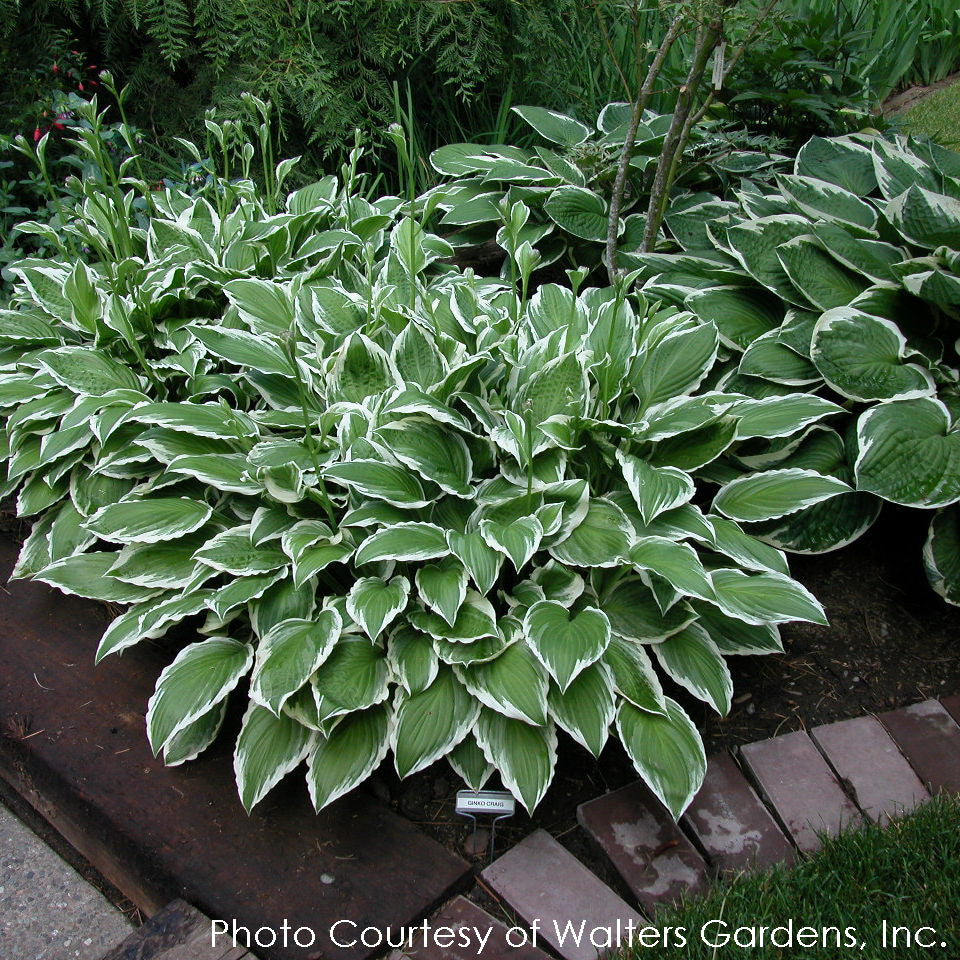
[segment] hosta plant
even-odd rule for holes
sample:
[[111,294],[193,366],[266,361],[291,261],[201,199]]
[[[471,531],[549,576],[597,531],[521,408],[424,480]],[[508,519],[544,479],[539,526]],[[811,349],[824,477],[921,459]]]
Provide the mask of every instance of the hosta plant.
[[652,789],[678,817],[700,785],[706,762],[695,724],[661,685],[664,675],[723,714],[732,699],[726,655],[779,652],[779,622],[824,620],[822,608],[788,573],[783,553],[750,536],[729,516],[700,509],[692,472],[747,438],[792,437],[841,409],[827,400],[796,393],[759,399],[734,391],[702,390],[721,345],[716,323],[618,288],[574,293],[552,284],[527,297],[528,261],[520,257],[520,290],[449,266],[450,245],[423,230],[396,197],[367,203],[331,177],[290,194],[275,213],[250,181],[233,182],[226,207],[169,189],[153,196],[155,214],[144,226],[108,224],[95,202],[82,207],[70,228],[103,255],[89,265],[64,259],[22,262],[11,308],[0,315],[4,490],[32,525],[14,574],[125,607],[103,635],[96,658],[116,655],[181,623],[195,636],[160,674],[146,717],[150,744],[171,765],[193,759],[215,740],[232,695],[248,703],[234,754],[239,795],[248,810],[305,760],[310,797],[319,809],[363,782],[390,753],[399,776],[408,776],[445,757],[469,786],[479,789],[493,772],[532,811],[551,783],[559,729],[598,756],[612,728]]
[[[641,271],[646,295],[664,297],[718,326],[726,361],[718,366],[712,385],[761,397],[802,391],[834,400],[845,408],[844,415],[786,438],[737,445],[707,470],[723,487],[714,505],[773,545],[802,553],[838,549],[869,529],[884,500],[933,512],[924,559],[932,585],[951,603],[960,602],[960,507],[960,442],[956,418],[960,410],[960,356],[957,351],[960,311],[960,157],[931,143],[859,135],[834,139],[813,139],[798,153],[792,174],[777,177],[775,185],[746,184],[730,201],[699,193],[677,202],[668,214],[662,254],[627,257]],[[819,503],[817,490],[829,491],[829,478],[850,484],[855,490]],[[823,475],[804,486],[787,482],[801,470]]]
[[[515,248],[505,213],[520,201],[532,211],[518,242],[529,242],[540,251],[539,266],[547,266],[568,254],[575,264],[592,267],[599,264],[608,238],[610,199],[633,108],[630,103],[611,103],[602,110],[593,127],[562,113],[532,106],[517,106],[512,109],[532,127],[544,144],[530,150],[508,145],[459,143],[440,147],[429,156],[433,168],[448,179],[426,195],[436,201],[435,229],[456,246],[494,240],[509,253]],[[676,185],[685,189],[723,189],[748,174],[764,180],[786,165],[789,159],[776,151],[777,142],[716,121],[705,121],[695,127]],[[638,125],[618,230],[620,250],[637,250],[642,244],[646,207],[656,166],[673,117],[647,111]],[[508,256],[504,276],[509,276],[510,260]]]

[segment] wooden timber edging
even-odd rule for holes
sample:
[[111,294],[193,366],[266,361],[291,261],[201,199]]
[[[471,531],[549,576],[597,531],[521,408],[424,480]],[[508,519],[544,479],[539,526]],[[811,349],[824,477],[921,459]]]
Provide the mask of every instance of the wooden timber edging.
[[[415,923],[472,881],[471,867],[361,788],[315,815],[301,781],[280,788],[248,817],[240,804],[234,783],[230,736],[223,737],[204,756],[182,767],[168,768],[150,754],[143,717],[158,674],[170,658],[147,642],[94,667],[93,655],[107,620],[99,603],[65,595],[38,583],[15,581],[6,585],[0,603],[0,774],[115,886],[149,916],[179,897],[213,917],[253,928],[310,927],[318,936],[313,950],[292,945],[256,950],[262,960],[364,960],[377,951],[362,945],[340,948],[329,942],[329,927],[339,919],[382,929]],[[0,536],[0,583],[7,580],[19,549],[9,536]]]

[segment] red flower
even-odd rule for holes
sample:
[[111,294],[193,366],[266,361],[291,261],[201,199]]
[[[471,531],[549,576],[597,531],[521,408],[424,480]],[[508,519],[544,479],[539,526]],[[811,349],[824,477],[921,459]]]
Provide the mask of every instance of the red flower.
[[34,135],[33,136],[34,142],[38,142],[41,137],[41,132],[39,128],[40,127],[36,127],[34,131]]
[[82,82],[78,83],[78,88],[81,92],[82,91],[84,90],[84,86]]

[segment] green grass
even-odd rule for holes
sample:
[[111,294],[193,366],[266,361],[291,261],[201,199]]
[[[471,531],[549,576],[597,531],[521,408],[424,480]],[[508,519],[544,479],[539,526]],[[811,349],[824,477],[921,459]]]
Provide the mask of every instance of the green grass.
[[[763,874],[738,877],[716,887],[708,896],[656,914],[655,927],[684,927],[689,945],[683,947],[673,938],[670,950],[660,946],[634,947],[622,960],[644,960],[649,957],[700,960],[742,956],[799,960],[858,957],[867,960],[904,960],[918,956],[950,960],[960,958],[960,799],[938,798],[916,813],[895,822],[885,830],[872,826],[827,840],[821,852],[792,869],[776,868]],[[793,919],[795,928],[856,927],[857,945],[837,948],[830,934],[828,947],[796,945],[783,949],[768,945],[747,950],[732,941],[719,949],[701,941],[701,926],[722,918],[731,937],[737,927],[781,926]],[[884,920],[889,927],[934,928],[937,933],[923,932],[920,938],[935,941],[935,948],[907,947],[902,935],[898,947],[882,946],[881,934]],[[707,928],[708,939],[724,928],[715,923]]]
[[946,146],[957,148],[960,144],[960,82],[955,82],[950,86],[927,97],[905,113],[899,118],[908,132],[916,134],[926,134]]

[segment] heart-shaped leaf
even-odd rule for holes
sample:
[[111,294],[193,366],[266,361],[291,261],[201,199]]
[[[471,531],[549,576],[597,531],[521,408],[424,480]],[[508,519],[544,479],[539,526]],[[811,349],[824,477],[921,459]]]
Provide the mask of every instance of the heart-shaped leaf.
[[571,619],[569,610],[557,601],[542,600],[530,607],[524,619],[524,632],[531,649],[557,683],[563,693],[579,673],[602,656],[609,643],[611,634],[609,621],[604,613],[594,607],[586,607]]

